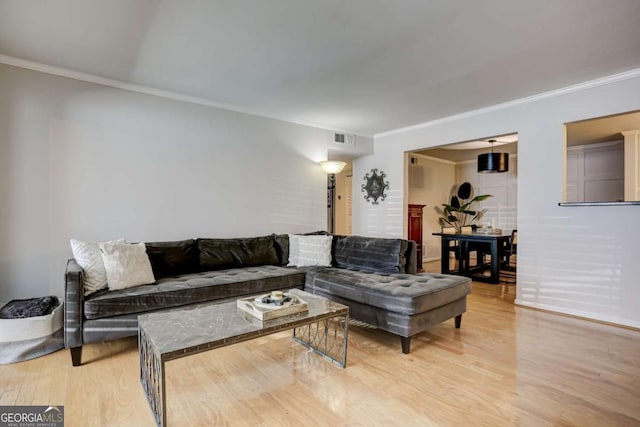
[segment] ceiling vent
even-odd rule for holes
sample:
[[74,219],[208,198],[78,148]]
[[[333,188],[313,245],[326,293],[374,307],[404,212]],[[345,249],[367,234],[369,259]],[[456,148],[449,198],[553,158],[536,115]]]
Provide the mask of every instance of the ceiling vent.
[[355,135],[335,132],[334,135],[334,141],[333,139],[334,144],[338,144],[341,145],[343,144],[348,145],[355,146]]

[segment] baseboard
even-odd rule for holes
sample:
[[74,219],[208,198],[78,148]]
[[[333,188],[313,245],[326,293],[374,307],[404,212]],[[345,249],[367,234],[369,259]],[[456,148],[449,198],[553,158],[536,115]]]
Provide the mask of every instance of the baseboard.
[[640,327],[637,327],[629,325],[614,322],[591,318],[579,315],[557,311],[552,310],[538,307],[521,303],[516,300],[513,304],[519,307],[530,309],[542,312],[561,316],[575,319],[587,321],[604,325],[616,327],[625,329],[637,332],[640,332]]

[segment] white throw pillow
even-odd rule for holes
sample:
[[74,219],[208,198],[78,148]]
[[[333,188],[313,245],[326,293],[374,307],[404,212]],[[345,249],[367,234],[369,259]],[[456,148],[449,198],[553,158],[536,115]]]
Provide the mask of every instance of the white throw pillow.
[[[99,245],[100,243],[85,242],[74,239],[70,239],[70,243],[73,255],[77,263],[84,270],[84,295],[86,296],[99,290],[107,288],[107,278],[102,256]],[[119,238],[105,243],[125,243],[125,238]]]
[[289,266],[303,267],[304,266],[331,266],[332,259],[331,254],[332,236],[318,235],[295,235],[289,234]]
[[107,277],[108,287],[111,290],[123,289],[131,287],[155,282],[154,276],[144,243],[132,244],[113,244],[105,243],[100,245]]

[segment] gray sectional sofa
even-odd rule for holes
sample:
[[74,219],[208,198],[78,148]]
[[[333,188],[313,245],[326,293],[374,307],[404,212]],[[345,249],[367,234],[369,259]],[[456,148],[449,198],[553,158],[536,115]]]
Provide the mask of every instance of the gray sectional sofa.
[[332,244],[332,267],[289,267],[289,235],[271,235],[259,237],[231,239],[194,239],[172,242],[154,242],[145,244],[156,282],[121,290],[103,290],[84,297],[82,269],[73,258],[68,261],[65,276],[64,333],[65,347],[70,349],[73,366],[81,365],[82,345],[137,335],[137,316],[142,313],[205,302],[224,302],[248,295],[276,290],[297,288],[326,297],[349,306],[351,317],[400,336],[404,354],[409,352],[411,337],[438,323],[455,317],[455,326],[459,329],[462,313],[466,312],[466,295],[471,292],[471,281],[465,277],[424,273],[416,274],[416,242],[399,239],[370,238],[355,236],[334,236]]

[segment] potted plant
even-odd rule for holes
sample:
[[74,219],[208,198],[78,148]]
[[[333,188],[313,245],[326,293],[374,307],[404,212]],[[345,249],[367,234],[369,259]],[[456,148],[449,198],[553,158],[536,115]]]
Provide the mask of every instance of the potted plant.
[[468,182],[464,182],[458,188],[457,193],[451,196],[450,204],[442,204],[442,209],[440,221],[443,226],[450,226],[455,228],[456,233],[461,233],[463,227],[471,225],[485,214],[486,208],[479,211],[471,210],[474,203],[483,201],[493,196],[488,194],[476,196],[472,198],[472,185]]

